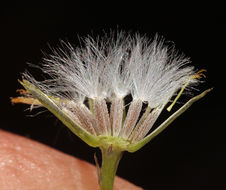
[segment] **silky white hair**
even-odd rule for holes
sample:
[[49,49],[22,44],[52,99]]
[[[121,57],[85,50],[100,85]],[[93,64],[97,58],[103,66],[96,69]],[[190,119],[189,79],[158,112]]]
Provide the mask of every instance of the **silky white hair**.
[[[120,137],[134,141],[138,141],[146,135],[160,114],[164,107],[179,90],[186,88],[197,83],[194,67],[189,65],[190,60],[176,51],[173,45],[167,46],[163,39],[157,36],[152,40],[138,34],[133,36],[124,32],[117,32],[109,36],[99,37],[95,40],[91,37],[88,37],[83,40],[84,46],[79,48],[75,48],[69,43],[62,42],[62,47],[57,49],[53,50],[53,54],[45,58],[41,70],[46,74],[50,76],[50,79],[39,82],[27,72],[24,73],[24,78],[34,85],[46,94],[58,98],[69,101],[60,101],[56,102],[62,110],[75,120],[75,122],[92,134],[97,135],[110,135]],[[123,99],[131,93],[132,99],[126,116],[123,121],[124,107],[124,103]],[[146,113],[140,118],[143,103],[149,104]],[[94,101],[88,107],[84,105],[84,100],[87,98]],[[110,110],[106,102],[111,104]]]
[[64,48],[55,49],[52,55],[45,58],[43,66],[41,68],[43,72],[48,74],[52,78],[41,82],[36,81],[31,75],[25,72],[24,76],[27,80],[33,83],[46,93],[58,97],[69,97],[75,101],[82,101],[85,97],[92,98],[112,98],[112,96],[123,97],[131,93],[134,99],[139,99],[144,102],[148,102],[153,108],[167,103],[172,96],[188,81],[193,85],[197,80],[191,80],[191,76],[195,74],[193,65],[188,67],[189,59],[182,55],[178,55],[177,51],[172,51],[172,47],[167,47],[164,43],[163,39],[157,36],[151,41],[146,37],[138,35],[133,36],[119,31],[115,36],[105,36],[96,40],[90,37],[84,38],[84,48],[75,48],[69,43],[62,42]]

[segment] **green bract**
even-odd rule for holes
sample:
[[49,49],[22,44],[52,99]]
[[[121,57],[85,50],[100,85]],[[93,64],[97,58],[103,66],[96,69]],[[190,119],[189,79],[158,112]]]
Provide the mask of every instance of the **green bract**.
[[60,100],[43,93],[42,91],[38,89],[32,84],[26,80],[23,79],[20,83],[24,86],[25,89],[34,96],[34,98],[38,99],[44,107],[45,107],[51,112],[64,124],[76,135],[80,138],[91,147],[107,147],[111,145],[117,147],[123,151],[134,152],[141,148],[161,132],[178,117],[184,112],[195,102],[203,97],[213,89],[209,89],[196,96],[191,99],[165,121],[163,123],[147,136],[141,140],[135,143],[133,143],[127,139],[124,139],[120,137],[106,136],[101,135],[97,136],[93,135],[89,133],[84,129],[76,123],[65,113],[59,108],[55,102]]

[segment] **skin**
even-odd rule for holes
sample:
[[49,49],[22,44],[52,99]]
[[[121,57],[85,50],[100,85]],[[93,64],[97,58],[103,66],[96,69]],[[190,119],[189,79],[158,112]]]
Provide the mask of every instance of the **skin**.
[[[99,190],[96,167],[86,162],[65,154],[61,152],[40,143],[0,130],[0,184],[1,190],[38,190],[42,189],[49,190]],[[142,189],[123,179],[116,176],[114,190],[142,190]]]

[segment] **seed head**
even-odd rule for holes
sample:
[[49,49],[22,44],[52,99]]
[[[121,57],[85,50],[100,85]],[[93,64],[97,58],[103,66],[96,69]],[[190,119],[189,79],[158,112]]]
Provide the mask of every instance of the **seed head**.
[[[142,36],[138,35],[133,36],[122,32],[118,32],[113,35],[100,37],[95,40],[90,37],[83,39],[84,46],[79,48],[75,48],[68,43],[62,42],[63,47],[59,49],[53,50],[53,54],[45,58],[43,64],[40,68],[45,74],[49,75],[49,79],[39,82],[31,75],[26,72],[24,74],[22,83],[27,90],[24,99],[11,99],[16,103],[20,102],[37,104],[45,106],[66,124],[75,125],[83,133],[74,132],[83,139],[84,134],[101,138],[115,139],[122,140],[128,143],[138,143],[146,136],[164,108],[172,98],[181,89],[178,98],[184,89],[198,83],[198,79],[197,75],[202,76],[203,74],[195,74],[194,67],[189,65],[190,60],[183,55],[179,55],[173,46],[167,46],[163,39],[157,36],[152,40]],[[129,108],[125,110],[125,96],[131,95],[132,101],[128,104]],[[49,108],[50,104],[47,101],[51,101],[51,105],[55,109]],[[146,109],[141,115],[144,104]],[[68,122],[64,121],[66,116]]]

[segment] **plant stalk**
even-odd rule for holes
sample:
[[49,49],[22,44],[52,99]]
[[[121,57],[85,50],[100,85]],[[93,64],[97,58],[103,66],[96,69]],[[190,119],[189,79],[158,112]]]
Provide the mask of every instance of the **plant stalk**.
[[114,180],[118,166],[118,165],[123,153],[121,149],[112,145],[111,145],[107,147],[101,147],[102,157],[102,164],[100,172],[99,181],[100,186],[101,190],[113,190]]

